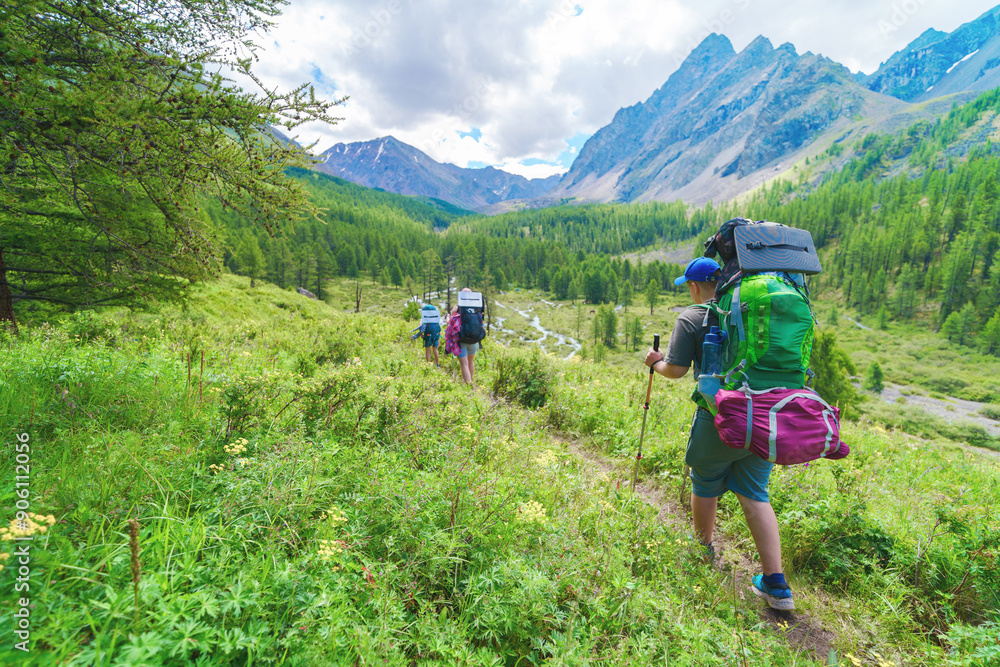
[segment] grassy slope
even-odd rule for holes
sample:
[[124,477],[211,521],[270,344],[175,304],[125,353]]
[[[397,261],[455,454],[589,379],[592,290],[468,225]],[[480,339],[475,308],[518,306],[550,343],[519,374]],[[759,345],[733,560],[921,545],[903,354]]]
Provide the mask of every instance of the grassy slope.
[[[4,343],[0,414],[4,432],[31,435],[31,511],[55,516],[56,524],[33,543],[31,567],[32,637],[36,664],[437,664],[733,664],[812,665],[780,627],[762,622],[758,603],[721,570],[702,564],[684,528],[657,520],[656,511],[631,497],[619,474],[596,476],[563,443],[584,442],[627,474],[637,441],[646,376],[633,367],[542,359],[555,375],[546,407],[531,412],[491,397],[485,389],[509,379],[499,367],[530,368],[527,353],[490,346],[479,359],[479,391],[458,386],[454,359],[432,370],[408,339],[409,324],[374,314],[353,315],[266,285],[250,291],[244,279],[226,277],[200,289],[186,310],[73,317],[61,327],[35,327]],[[778,471],[772,488],[783,531],[786,563],[803,617],[834,632],[833,646],[864,664],[985,664],[967,657],[991,649],[996,626],[979,626],[997,604],[996,547],[984,543],[977,559],[966,554],[998,524],[1000,475],[991,459],[947,443],[928,443],[866,425],[846,425],[849,459]],[[690,410],[688,382],[656,383],[644,445],[643,476],[673,494],[678,484]],[[729,497],[722,502],[721,526],[733,546],[724,558],[752,551],[737,506]],[[133,601],[127,518],[141,525],[139,606]],[[2,571],[0,631],[10,637],[13,567]],[[969,634],[961,648],[929,636],[950,625],[954,637]],[[0,521],[11,519],[12,488],[5,486]],[[3,452],[4,479],[12,479],[13,455]],[[0,661],[18,658],[7,642]]]

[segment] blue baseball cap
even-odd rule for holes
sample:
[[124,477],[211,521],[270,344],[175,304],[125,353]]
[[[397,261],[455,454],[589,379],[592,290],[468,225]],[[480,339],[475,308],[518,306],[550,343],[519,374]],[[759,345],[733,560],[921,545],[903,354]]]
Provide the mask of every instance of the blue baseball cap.
[[688,263],[683,275],[675,279],[674,284],[680,285],[687,281],[704,282],[713,282],[717,281],[720,268],[717,262],[712,259],[705,257],[700,257],[692,260]]

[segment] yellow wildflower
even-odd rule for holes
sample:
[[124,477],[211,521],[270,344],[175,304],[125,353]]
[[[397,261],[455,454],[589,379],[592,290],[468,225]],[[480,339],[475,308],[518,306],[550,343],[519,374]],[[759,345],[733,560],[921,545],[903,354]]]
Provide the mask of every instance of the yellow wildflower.
[[559,461],[558,455],[550,449],[545,451],[538,455],[534,460],[537,465],[544,468],[557,465]]
[[42,534],[46,533],[49,527],[55,523],[55,518],[51,515],[44,515],[33,513],[29,513],[25,519],[21,520],[15,518],[10,521],[8,527],[0,527],[0,540],[9,541],[19,537],[29,537],[37,533]]
[[224,446],[226,453],[232,456],[236,456],[243,453],[247,450],[246,446],[248,442],[245,438],[241,438],[232,443]]
[[338,540],[319,540],[319,546],[316,553],[322,558],[326,560],[332,559],[345,551],[346,542]]
[[532,500],[522,504],[518,510],[518,520],[522,523],[536,523],[543,525],[547,522],[546,511],[544,507],[536,501]]
[[348,520],[346,516],[337,506],[333,506],[328,510],[321,514],[320,519],[322,522],[327,520],[333,523],[342,523]]

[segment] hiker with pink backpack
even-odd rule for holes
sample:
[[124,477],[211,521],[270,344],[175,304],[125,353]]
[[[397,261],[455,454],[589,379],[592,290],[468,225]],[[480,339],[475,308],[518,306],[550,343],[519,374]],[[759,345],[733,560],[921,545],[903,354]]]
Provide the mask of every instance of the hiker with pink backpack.
[[[751,590],[776,610],[794,610],[792,591],[784,577],[777,518],[768,498],[769,477],[775,463],[787,465],[822,458],[837,459],[846,456],[849,448],[839,440],[839,412],[806,386],[814,323],[803,275],[820,272],[810,233],[771,223],[756,223],[740,218],[728,221],[706,243],[705,256],[692,260],[674,284],[687,284],[693,304],[678,315],[666,352],[649,349],[644,363],[660,376],[682,378],[693,365],[698,388],[691,397],[697,405],[684,458],[692,481],[691,507],[695,532],[709,560],[714,559],[713,536],[719,497],[729,490],[736,495],[760,556],[763,573],[753,576]],[[712,258],[718,254],[724,261],[722,267]]]
[[464,383],[474,386],[475,370],[474,360],[485,334],[483,296],[467,287],[459,291],[457,304],[450,313],[445,333],[445,351],[458,357]]

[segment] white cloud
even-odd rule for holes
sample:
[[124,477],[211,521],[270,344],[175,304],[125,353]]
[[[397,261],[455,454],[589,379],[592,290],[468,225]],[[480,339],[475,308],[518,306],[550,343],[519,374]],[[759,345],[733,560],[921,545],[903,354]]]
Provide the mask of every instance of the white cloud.
[[[992,0],[935,3],[930,0],[802,0],[793,4],[783,0],[566,0],[358,0],[291,0],[273,30],[259,40],[263,47],[257,73],[267,85],[287,89],[304,82],[316,81],[318,94],[328,98],[350,95],[348,103],[335,111],[345,119],[336,126],[303,126],[296,131],[301,142],[317,141],[319,151],[337,142],[362,141],[389,134],[415,146],[437,160],[465,166],[470,162],[504,165],[507,170],[522,169],[524,161],[555,162],[573,136],[589,135],[608,123],[618,109],[644,100],[660,87],[685,57],[710,31],[727,35],[738,51],[761,33],[775,44],[793,42],[798,52],[820,53],[857,70],[869,72],[928,28],[950,31],[990,9]],[[482,131],[479,140],[457,135],[474,127]],[[533,165],[529,173],[544,173],[546,165]]]
[[523,176],[529,179],[544,178],[565,173],[567,169],[558,165],[546,164],[535,164],[527,165],[516,162],[508,162],[497,165],[497,168],[513,174]]

